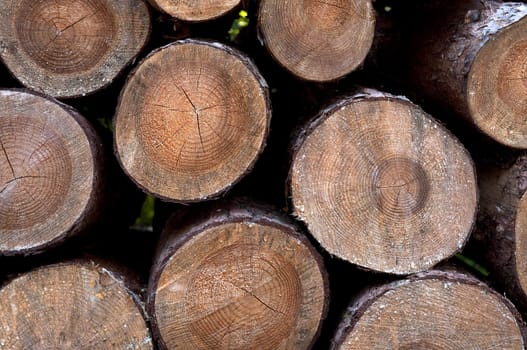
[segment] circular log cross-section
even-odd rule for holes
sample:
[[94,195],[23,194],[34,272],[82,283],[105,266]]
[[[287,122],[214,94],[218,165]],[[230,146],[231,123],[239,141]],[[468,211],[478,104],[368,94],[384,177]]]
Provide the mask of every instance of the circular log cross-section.
[[524,342],[522,337],[523,325],[518,313],[510,302],[486,286],[464,275],[458,273],[433,271],[424,275],[393,283],[367,291],[350,308],[338,329],[331,350],[376,349],[426,349],[435,350],[458,349],[524,349]]
[[133,72],[124,89],[117,110],[115,121],[115,145],[117,155],[124,169],[141,188],[159,197],[176,202],[196,202],[219,195],[231,187],[250,170],[264,147],[270,120],[270,104],[266,84],[254,65],[239,53],[223,45],[192,40],[186,40],[173,43],[153,53]]
[[303,79],[315,81],[329,81],[337,79],[351,72],[361,64],[369,51],[372,44],[375,28],[375,14],[370,0],[342,0],[320,1],[316,0],[290,1],[262,0],[259,7],[258,24],[261,38],[270,53],[278,62],[295,75]]
[[[527,148],[527,124],[524,119],[527,114],[527,40],[524,35],[527,30],[527,17],[524,18],[500,31],[480,49],[471,67],[467,83],[467,99],[471,117],[476,125],[484,132],[504,144],[514,147]],[[527,5],[522,5],[525,9],[527,15]]]
[[325,314],[327,299],[327,283],[320,257],[305,238],[300,235],[292,225],[280,218],[232,212],[218,212],[207,220],[192,223],[182,230],[175,229],[180,224],[174,221],[172,228],[164,231],[179,241],[163,247],[177,247],[165,251],[154,267],[152,279],[149,288],[149,302],[155,332],[160,339],[159,343],[170,349],[178,347],[186,349],[309,349],[318,334],[320,323]]
[[0,90],[0,255],[20,254],[37,251],[62,240],[68,235],[78,232],[95,219],[96,211],[100,198],[101,177],[99,173],[102,159],[100,142],[89,124],[72,109],[53,100],[19,90]]
[[195,0],[191,1],[179,0],[149,0],[153,6],[167,13],[172,16],[182,20],[191,21],[203,21],[213,19],[221,16],[231,10],[239,4],[241,0]]
[[0,347],[9,349],[153,349],[152,340],[140,306],[135,302],[136,296],[132,295],[123,282],[112,273],[91,263],[67,263],[40,268],[14,279],[0,290]]
[[475,219],[477,200],[477,189],[474,170],[469,154],[449,132],[419,108],[406,100],[376,92],[375,96],[359,95],[333,105],[307,127],[296,142],[293,161],[290,172],[290,188],[294,214],[308,225],[309,230],[327,251],[350,262],[374,270],[398,274],[405,274],[427,269],[461,249],[468,237]]
[[139,52],[146,42],[150,31],[150,19],[147,5],[141,0],[126,0],[122,1],[102,0],[14,0],[0,2],[0,56],[14,76],[27,87],[55,97],[76,97],[91,93],[110,84],[118,74]]

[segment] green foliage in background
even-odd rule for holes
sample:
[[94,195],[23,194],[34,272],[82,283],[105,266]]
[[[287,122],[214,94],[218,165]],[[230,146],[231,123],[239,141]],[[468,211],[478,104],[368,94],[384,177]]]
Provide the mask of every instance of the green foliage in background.
[[152,228],[152,223],[154,216],[154,197],[150,196],[147,196],[144,202],[139,216],[134,223],[133,227],[140,228]]
[[231,27],[228,32],[230,41],[234,41],[240,33],[241,30],[249,25],[249,20],[247,11],[243,10],[242,9],[239,13],[239,17],[233,21]]
[[478,272],[480,274],[485,277],[488,277],[490,274],[488,270],[486,268],[479,264],[475,261],[461,254],[456,254],[455,257],[467,266]]

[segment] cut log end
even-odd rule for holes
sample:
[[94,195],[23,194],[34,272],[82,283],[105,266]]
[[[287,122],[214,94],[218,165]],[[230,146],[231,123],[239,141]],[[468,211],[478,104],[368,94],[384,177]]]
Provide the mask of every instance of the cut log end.
[[94,134],[86,122],[72,110],[51,100],[29,93],[13,90],[0,90],[0,254],[12,254],[25,252],[46,245],[67,235],[76,224],[78,229],[88,224],[81,220],[94,209],[97,186],[100,179],[96,179],[99,169],[96,148],[100,147]]
[[468,153],[450,133],[416,106],[404,100],[390,97],[346,100],[332,107],[308,127],[306,134],[297,143],[290,174],[290,185],[294,214],[304,221],[317,240],[331,253],[361,266],[379,271],[402,274],[424,270],[452,255],[462,247],[471,231],[474,222],[477,202],[477,192],[474,169]]
[[512,308],[512,304],[484,285],[469,281],[465,278],[438,275],[396,282],[391,285],[383,287],[381,292],[373,291],[362,300],[354,305],[341,324],[332,348],[344,350],[361,349],[487,349],[493,348],[508,349],[523,349],[521,322],[516,311]]
[[265,144],[270,118],[270,104],[266,85],[254,66],[235,51],[222,45],[190,40],[176,43],[163,48],[147,58],[132,75],[124,89],[116,116],[116,152],[125,170],[145,190],[165,199],[182,202],[198,201],[215,196],[225,191],[250,170]]
[[467,99],[471,117],[476,125],[484,132],[501,143],[516,148],[527,148],[527,125],[524,121],[527,113],[527,60],[527,40],[523,37],[527,27],[527,17],[503,29],[493,36],[479,51],[470,69],[467,84]]
[[184,349],[301,349],[308,348],[317,334],[321,320],[325,315],[327,286],[319,260],[313,249],[309,249],[305,242],[289,232],[290,228],[256,222],[249,220],[238,223],[236,219],[203,230],[187,240],[170,257],[163,269],[153,291],[155,303],[154,308],[155,324],[167,349],[182,345]]
[[[516,274],[519,284],[523,292],[523,296],[527,296],[527,193],[524,194],[519,201],[516,214],[515,227],[515,251],[514,255]],[[522,299],[525,300],[525,297]]]
[[123,68],[135,57],[146,42],[150,29],[150,20],[147,6],[140,0],[113,1],[103,0],[81,0],[77,1],[59,0],[52,2],[45,0],[17,0],[0,3],[0,39],[4,49],[0,51],[0,55],[13,74],[27,87],[57,97],[74,97],[88,94],[108,85]]
[[312,0],[306,1],[286,1],[264,0],[260,3],[259,16],[259,28],[261,36],[267,48],[280,64],[297,76],[306,80],[321,81],[331,81],[346,75],[358,67],[367,55],[373,40],[375,25],[375,14],[370,0],[334,0],[325,2]]
[[191,2],[180,0],[150,0],[153,6],[167,13],[172,16],[182,20],[191,21],[203,21],[213,19],[221,16],[231,10],[239,4],[241,0],[197,0]]
[[26,349],[30,348],[55,349],[153,349],[152,340],[142,312],[123,283],[109,271],[89,263],[70,263],[45,267],[20,276],[9,283],[0,290],[0,347],[8,349]]

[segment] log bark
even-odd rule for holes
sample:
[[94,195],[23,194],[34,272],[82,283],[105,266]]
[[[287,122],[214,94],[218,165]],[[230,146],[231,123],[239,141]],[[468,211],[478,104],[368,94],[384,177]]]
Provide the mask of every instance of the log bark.
[[115,117],[115,151],[125,171],[146,192],[168,201],[187,203],[205,200],[221,195],[250,171],[265,145],[270,123],[271,109],[267,85],[251,61],[239,52],[221,44],[192,40],[175,42],[156,51],[144,60],[130,76],[123,90]]
[[342,100],[324,110],[301,130],[293,144],[293,154],[288,183],[293,215],[306,223],[310,232],[329,253],[368,269],[397,274],[405,274],[425,270],[462,249],[472,229],[475,219],[477,203],[477,189],[474,168],[469,154],[454,136],[417,106],[405,99],[371,90]]
[[520,310],[527,311],[527,221],[527,198],[525,194],[527,187],[527,154],[523,153],[512,164],[488,165],[479,171],[479,177],[481,197],[477,228],[474,235],[479,247],[483,252],[485,260],[492,270],[493,276],[497,282],[500,289],[505,291],[508,296]]
[[418,27],[412,27],[413,44],[406,56],[408,66],[408,70],[395,68],[410,73],[404,78],[411,80],[419,92],[430,100],[463,116],[485,134],[502,144],[517,148],[527,148],[527,125],[523,122],[527,109],[526,89],[524,74],[524,58],[527,53],[527,43],[523,35],[527,27],[527,5],[520,3],[505,3],[483,0],[469,1],[436,1],[428,2],[425,9],[419,14],[422,19]]
[[108,0],[86,0],[72,1],[68,0],[46,1],[14,0],[0,2],[0,57],[15,77],[28,88],[56,97],[76,97],[91,93],[109,85],[113,80],[135,57],[146,43],[150,30],[150,19],[147,5],[141,0],[112,1]]
[[29,254],[38,252],[84,230],[98,219],[103,198],[102,194],[104,182],[102,173],[103,161],[101,142],[89,123],[72,108],[50,98],[19,90],[0,89],[0,255]]
[[287,1],[261,0],[258,15],[258,26],[260,40],[276,60],[293,74],[303,79],[322,82],[334,80],[340,78],[356,69],[364,60],[372,44],[375,27],[375,14],[370,0],[334,0],[325,2],[312,0],[306,1]]
[[523,335],[525,326],[519,314],[509,301],[482,283],[469,276],[451,271],[447,272],[429,271],[378,287],[366,290],[348,309],[336,333],[331,349],[489,349],[493,348],[506,349],[524,349]]
[[161,348],[173,348],[180,345],[184,349],[303,349],[310,348],[318,335],[320,324],[326,313],[328,300],[328,284],[321,258],[296,226],[285,217],[273,211],[243,202],[234,202],[228,205],[196,210],[183,216],[174,216],[165,227],[150,279],[148,304],[155,336]]
[[89,262],[79,261],[46,266],[24,274],[12,280],[0,289],[0,347],[8,349],[119,349],[153,349],[152,339],[144,317],[144,313],[136,295],[127,288],[122,278],[106,268]]
[[239,5],[240,0],[195,0],[190,2],[182,0],[149,0],[154,7],[176,18],[187,21],[205,21],[220,17]]

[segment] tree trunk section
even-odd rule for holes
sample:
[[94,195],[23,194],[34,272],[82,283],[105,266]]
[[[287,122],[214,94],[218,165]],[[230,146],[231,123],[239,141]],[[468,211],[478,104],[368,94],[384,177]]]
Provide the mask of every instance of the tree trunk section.
[[50,1],[44,0],[13,0],[0,2],[0,56],[14,76],[26,87],[56,97],[65,98],[83,96],[108,86],[113,80],[134,58],[146,43],[150,30],[150,18],[148,8],[142,0],[125,0],[121,1],[103,0],[81,0],[77,1],[63,0]]
[[490,1],[434,1],[420,16],[424,19],[419,28],[412,28],[415,43],[406,56],[409,67],[410,79],[428,99],[438,104],[449,108],[473,123],[481,131],[495,140],[510,147],[527,148],[527,126],[524,122],[524,117],[527,112],[527,90],[524,74],[524,58],[527,54],[527,42],[523,36],[527,27],[527,5],[520,3],[505,3]]
[[240,0],[195,0],[190,2],[182,0],[149,0],[154,7],[176,18],[187,21],[204,21],[213,19],[222,16],[237,6],[240,2]]
[[366,290],[347,310],[337,331],[331,347],[332,350],[371,349],[499,349],[524,349],[524,341],[522,337],[524,326],[519,314],[509,301],[472,277],[454,272],[429,271],[412,276],[406,279]]
[[302,1],[289,1],[261,0],[258,15],[258,27],[261,40],[271,54],[279,63],[293,74],[302,79],[322,82],[334,80],[340,78],[356,69],[364,60],[372,44],[375,28],[375,13],[370,0],[344,0],[318,1],[314,0]]
[[129,290],[120,277],[107,269],[89,262],[70,262],[42,267],[13,279],[0,290],[0,347],[9,349],[153,349],[152,341],[142,308],[137,302],[138,298]]
[[471,157],[454,136],[421,109],[404,98],[392,96],[373,90],[342,100],[322,111],[320,115],[302,129],[293,146],[293,157],[289,177],[289,188],[293,214],[306,223],[311,233],[329,253],[365,268],[395,274],[405,274],[425,270],[462,249],[472,229],[475,218],[477,202],[477,187]]
[[182,349],[309,349],[318,335],[320,324],[325,317],[328,300],[328,286],[322,259],[297,227],[292,224],[289,219],[267,209],[241,202],[234,202],[229,205],[200,210],[172,218],[165,227],[151,276],[148,301],[154,332],[162,348],[173,348],[180,345]]
[[52,99],[20,90],[0,90],[0,255],[28,254],[37,252],[63,241],[66,237],[80,232],[99,218],[102,201],[103,177],[102,173],[103,159],[100,140],[88,122],[73,109]]
[[480,209],[478,217],[478,225],[474,235],[484,253],[487,262],[492,269],[493,275],[499,285],[522,311],[527,311],[527,196],[525,195],[527,187],[527,154],[522,154],[513,163],[493,167],[489,166],[479,172],[479,179],[481,192]]
[[115,147],[117,156],[123,168],[143,190],[164,200],[184,203],[201,201],[221,195],[250,171],[265,145],[269,127],[271,111],[267,85],[251,61],[240,53],[221,44],[191,40],[185,40],[173,43],[156,51],[144,60],[130,76],[122,93],[115,118]]

